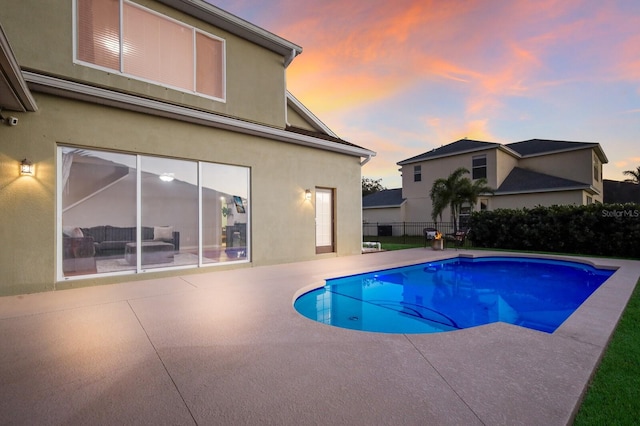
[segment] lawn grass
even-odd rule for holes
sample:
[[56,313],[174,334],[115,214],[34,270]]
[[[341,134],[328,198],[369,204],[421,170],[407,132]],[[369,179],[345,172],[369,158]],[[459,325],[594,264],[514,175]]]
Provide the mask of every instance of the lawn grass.
[[413,248],[424,247],[424,244],[414,244],[408,243],[410,244],[394,243],[382,243],[381,246],[382,250],[388,251],[399,250],[408,249]]
[[[381,245],[382,250],[388,251],[408,249],[415,248],[424,248],[424,242],[404,243],[388,243],[382,242]],[[455,248],[454,244],[451,242],[445,242],[445,248]],[[463,247],[466,248],[471,248],[469,247]]]
[[640,280],[639,280],[593,379],[587,391],[573,425],[639,425],[640,413]]

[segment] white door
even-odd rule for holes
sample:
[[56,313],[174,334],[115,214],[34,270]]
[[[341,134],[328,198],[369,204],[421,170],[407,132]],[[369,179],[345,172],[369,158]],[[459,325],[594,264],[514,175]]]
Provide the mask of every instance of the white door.
[[315,205],[316,213],[316,253],[328,253],[334,251],[333,214],[334,209],[333,202],[333,189],[326,189],[316,188],[316,201]]

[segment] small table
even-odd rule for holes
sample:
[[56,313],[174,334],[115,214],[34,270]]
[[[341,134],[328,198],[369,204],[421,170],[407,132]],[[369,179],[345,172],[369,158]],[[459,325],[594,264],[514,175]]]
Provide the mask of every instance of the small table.
[[[142,264],[148,264],[169,263],[173,262],[175,249],[173,244],[160,241],[145,241],[141,243],[142,249]],[[131,243],[127,243],[125,247],[125,260],[131,265],[137,265],[137,243],[133,242]]]

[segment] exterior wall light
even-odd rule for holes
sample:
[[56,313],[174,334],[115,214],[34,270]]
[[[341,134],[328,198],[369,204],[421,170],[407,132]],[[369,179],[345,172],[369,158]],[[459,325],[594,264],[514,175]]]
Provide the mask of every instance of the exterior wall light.
[[312,194],[310,189],[306,189],[305,192],[305,200],[310,201],[312,197]]
[[20,175],[25,176],[34,176],[34,170],[35,168],[32,162],[25,158],[21,161],[20,166]]

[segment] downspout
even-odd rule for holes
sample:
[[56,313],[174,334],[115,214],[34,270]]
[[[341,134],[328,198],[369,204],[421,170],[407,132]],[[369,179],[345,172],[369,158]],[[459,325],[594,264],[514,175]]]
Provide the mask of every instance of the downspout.
[[[294,49],[293,48],[289,56],[287,56],[284,60],[284,66],[285,70],[291,63],[297,55],[296,50]],[[284,103],[285,115],[285,125],[289,125],[288,119],[287,96],[286,91],[287,93],[286,86],[286,71],[285,73],[285,99]]]
[[[362,202],[361,200],[360,211],[360,235],[361,245],[360,252],[362,253],[363,232],[363,215]],[[373,155],[369,154],[364,160],[360,162],[360,166],[362,167],[370,161],[373,156]]]

